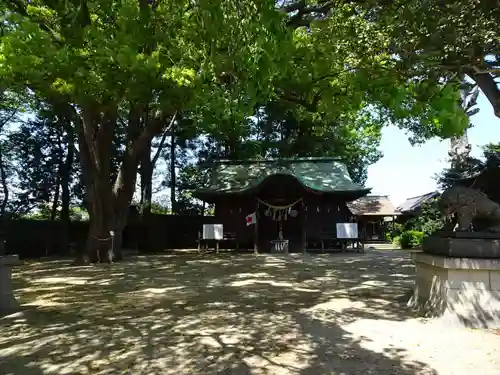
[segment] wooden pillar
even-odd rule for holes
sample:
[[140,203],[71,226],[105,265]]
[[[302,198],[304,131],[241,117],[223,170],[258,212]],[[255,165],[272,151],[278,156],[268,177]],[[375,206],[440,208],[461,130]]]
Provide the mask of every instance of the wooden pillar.
[[379,227],[381,234],[380,234],[382,242],[383,241],[385,241],[386,235],[386,227],[385,223],[384,218],[382,215],[379,219]]
[[388,228],[388,224],[385,217],[382,217],[382,222],[381,220],[383,227],[383,232],[384,230],[383,237],[384,242],[387,236]]

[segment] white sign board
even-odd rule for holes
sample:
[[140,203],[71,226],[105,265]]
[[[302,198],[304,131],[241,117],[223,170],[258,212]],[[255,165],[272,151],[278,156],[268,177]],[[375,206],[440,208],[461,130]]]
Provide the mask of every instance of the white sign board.
[[203,227],[203,239],[208,240],[222,240],[223,238],[223,224],[204,224]]
[[344,239],[357,239],[358,237],[358,227],[357,223],[337,223],[336,226],[337,238]]

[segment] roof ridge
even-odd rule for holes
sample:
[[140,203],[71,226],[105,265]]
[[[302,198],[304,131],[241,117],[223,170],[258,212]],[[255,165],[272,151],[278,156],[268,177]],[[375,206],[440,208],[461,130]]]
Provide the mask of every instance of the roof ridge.
[[281,162],[297,163],[304,162],[332,162],[334,161],[338,162],[342,162],[341,158],[337,157],[299,157],[295,158],[276,158],[254,159],[237,159],[233,160],[229,159],[220,159],[208,161],[206,163],[223,164],[249,164]]
[[406,201],[411,199],[423,197],[427,195],[436,194],[436,193],[439,194],[439,192],[437,191],[433,191],[435,192],[431,192],[415,196],[407,198]]
[[[397,212],[393,203],[390,199],[388,195],[367,195],[358,199],[347,203],[347,205],[352,213],[356,215],[367,216],[371,216],[375,215],[382,216],[396,216],[401,214]],[[366,198],[372,198],[370,199],[364,199]]]

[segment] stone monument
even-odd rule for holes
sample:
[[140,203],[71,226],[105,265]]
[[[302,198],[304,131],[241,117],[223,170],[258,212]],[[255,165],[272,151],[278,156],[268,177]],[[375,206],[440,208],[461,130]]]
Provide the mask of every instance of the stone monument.
[[448,230],[435,233],[423,239],[422,251],[411,253],[416,267],[416,291],[408,304],[421,309],[426,316],[440,316],[451,322],[471,327],[500,328],[500,206],[478,190],[460,186],[454,186],[444,191],[438,204],[442,214],[446,216],[456,215],[457,223],[454,231]]
[[20,306],[18,302],[15,298],[13,293],[12,282],[12,267],[19,264],[19,259],[17,255],[0,255],[0,316],[2,316],[15,312],[19,310]]

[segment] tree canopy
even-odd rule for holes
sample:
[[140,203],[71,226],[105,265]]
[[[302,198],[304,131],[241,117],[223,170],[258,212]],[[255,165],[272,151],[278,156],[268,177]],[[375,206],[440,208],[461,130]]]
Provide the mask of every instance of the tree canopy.
[[[400,35],[405,26],[402,10],[387,3],[317,1],[279,2],[264,0],[229,1],[143,0],[29,1],[9,0],[0,5],[2,24],[0,43],[0,89],[4,97],[25,101],[37,118],[8,136],[12,145],[21,143],[34,155],[19,162],[31,176],[17,175],[32,200],[59,200],[58,186],[65,186],[61,194],[68,206],[68,191],[84,187],[83,203],[88,210],[92,222],[87,248],[92,249],[111,232],[121,233],[125,224],[129,205],[133,199],[138,171],[141,177],[141,201],[151,203],[153,171],[159,159],[169,162],[168,184],[173,188],[203,183],[204,177],[192,172],[197,163],[216,157],[243,158],[278,156],[338,156],[345,162],[356,180],[362,183],[366,178],[366,167],[381,156],[378,150],[382,126],[394,124],[408,131],[412,141],[419,142],[434,136],[447,137],[462,131],[469,125],[464,110],[458,106],[460,82],[441,64],[439,69],[426,72],[432,59],[426,51],[408,55],[408,40]],[[41,180],[51,186],[38,195],[32,193]],[[59,171],[59,177],[50,179],[43,174],[44,170]],[[8,114],[6,101],[2,99],[2,114]],[[41,163],[50,154],[53,161]],[[179,181],[174,177],[180,167]],[[173,189],[172,200],[179,195]]]
[[387,52],[392,62],[395,74],[405,78],[432,83],[440,83],[453,82],[464,73],[471,78],[480,88],[491,104],[496,116],[500,118],[500,90],[498,86],[500,67],[500,34],[497,26],[500,21],[500,10],[496,1],[459,0],[455,1],[428,0],[362,1],[357,0],[337,1],[299,1],[286,2],[288,9],[297,9],[292,21],[296,25],[309,24],[315,20],[328,18],[337,13],[340,8],[348,9],[352,18],[363,17],[368,24],[387,38]]

